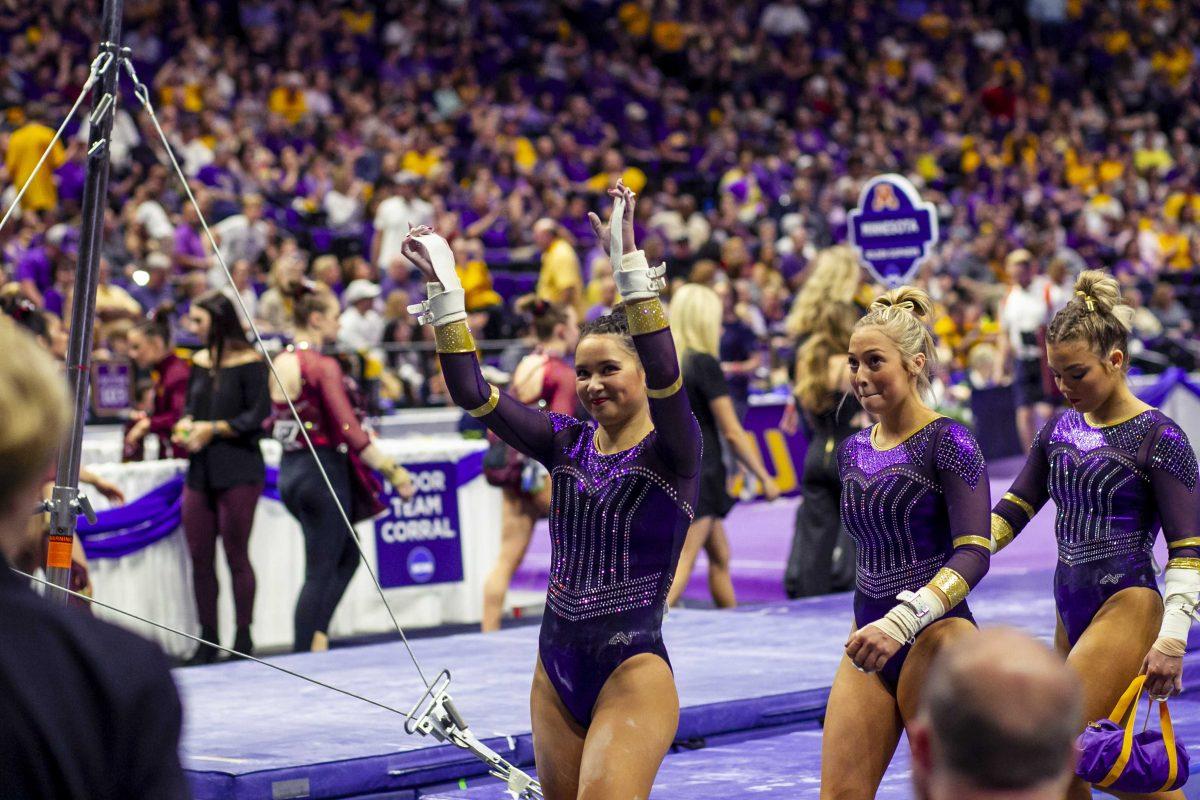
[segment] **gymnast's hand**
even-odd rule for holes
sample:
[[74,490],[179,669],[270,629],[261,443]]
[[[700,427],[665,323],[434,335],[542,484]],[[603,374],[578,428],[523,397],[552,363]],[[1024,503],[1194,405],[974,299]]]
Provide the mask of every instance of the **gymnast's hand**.
[[416,239],[417,237],[436,233],[427,224],[411,228],[401,245],[401,253],[412,262],[422,274],[427,282],[434,282],[438,281],[433,265],[425,246]]
[[865,672],[878,672],[904,645],[890,636],[877,626],[868,624],[854,632],[846,643],[846,653],[856,667]]
[[[611,220],[605,224],[595,212],[588,212],[588,217],[598,241],[603,248],[607,249],[610,234],[611,224],[617,222],[621,225],[622,239],[622,254],[633,252],[637,250],[634,237],[634,214],[636,203],[636,193],[624,185],[622,180],[618,180],[614,188],[608,190],[607,194],[611,197],[623,197],[625,201],[625,207],[623,216],[621,220]],[[614,264],[614,269],[620,268],[618,264]]]
[[1144,659],[1140,672],[1147,676],[1145,687],[1152,698],[1164,700],[1168,697],[1182,693],[1183,688],[1182,682],[1183,658],[1167,655],[1152,647]]

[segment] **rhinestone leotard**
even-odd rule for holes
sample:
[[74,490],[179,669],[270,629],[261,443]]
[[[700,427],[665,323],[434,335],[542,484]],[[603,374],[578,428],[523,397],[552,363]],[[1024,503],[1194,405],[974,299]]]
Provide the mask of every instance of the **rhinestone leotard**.
[[[551,571],[539,642],[541,664],[567,709],[585,728],[590,722],[594,705],[608,677],[620,664],[638,654],[654,653],[670,664],[661,633],[667,595],[697,499],[700,464],[700,433],[684,392],[648,400],[655,429],[633,448],[615,454],[601,454],[595,447],[596,424],[529,408],[500,392],[493,409],[480,415],[481,420],[507,443],[545,465],[552,477],[550,531],[552,544]],[[475,353],[442,353],[441,361],[448,388],[457,405],[470,410],[488,404],[492,391],[481,375]],[[650,387],[673,387],[680,373],[669,329],[633,337]]]
[[[839,468],[842,481],[841,518],[858,547],[855,599],[855,623],[858,628],[881,618],[896,605],[896,595],[903,591],[915,591],[929,583],[943,567],[954,570],[973,588],[988,570],[990,551],[987,545],[990,496],[986,465],[974,436],[965,426],[942,416],[891,449],[879,450],[871,443],[871,428],[849,437],[839,449]],[[908,649],[907,645],[885,665],[880,677],[894,692]],[[973,619],[965,601],[948,610],[947,615]]]
[[1089,425],[1080,413],[1070,409],[1049,421],[1036,436],[1026,463],[1008,493],[994,506],[993,529],[1001,545],[1020,532],[1046,500],[1053,500],[1057,508],[1055,523],[1058,557],[1054,584],[1057,609],[1071,645],[1075,643],[1108,597],[1125,588],[1142,587],[1157,590],[1150,550],[1161,527],[1168,542],[1172,558],[1200,556],[1195,539],[1200,532],[1200,495],[1197,491],[1197,460],[1184,432],[1165,414],[1153,408],[1119,424],[1099,428]]

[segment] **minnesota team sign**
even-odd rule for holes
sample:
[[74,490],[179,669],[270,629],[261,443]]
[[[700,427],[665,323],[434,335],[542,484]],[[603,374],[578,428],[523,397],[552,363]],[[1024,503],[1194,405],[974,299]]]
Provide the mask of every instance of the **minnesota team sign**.
[[896,174],[884,174],[871,179],[864,187],[860,195],[858,207],[851,212],[849,218],[849,241],[876,280],[894,287],[909,281],[924,258],[930,254],[938,239],[938,218],[933,204],[922,201],[915,187],[903,176]]

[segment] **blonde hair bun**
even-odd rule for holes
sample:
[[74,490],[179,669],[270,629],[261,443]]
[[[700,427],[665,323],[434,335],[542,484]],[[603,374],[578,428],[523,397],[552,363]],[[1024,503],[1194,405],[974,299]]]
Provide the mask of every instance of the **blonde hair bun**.
[[909,312],[921,319],[928,318],[932,312],[932,302],[927,293],[919,288],[908,286],[904,286],[891,290],[879,296],[872,302],[869,311],[874,312],[889,308],[898,308]]
[[1131,330],[1134,309],[1124,301],[1118,280],[1101,270],[1086,270],[1079,275],[1074,286],[1076,300],[1083,303],[1089,310],[1112,315],[1127,332]]

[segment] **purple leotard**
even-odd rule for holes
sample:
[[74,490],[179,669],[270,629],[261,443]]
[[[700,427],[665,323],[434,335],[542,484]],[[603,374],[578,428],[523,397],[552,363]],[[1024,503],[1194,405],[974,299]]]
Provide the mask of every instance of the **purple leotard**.
[[[854,604],[856,628],[880,619],[897,604],[896,596],[903,591],[916,591],[930,582],[942,568],[952,569],[973,588],[989,569],[990,551],[988,545],[990,490],[983,456],[973,435],[964,425],[942,416],[891,449],[879,450],[871,443],[871,429],[862,430],[844,441],[839,450],[839,469],[842,480],[841,519],[858,547]],[[910,647],[906,644],[878,674],[894,693]],[[974,621],[965,600],[952,607],[945,615]],[[962,542],[962,537],[972,537],[973,542]]]
[[[604,456],[595,447],[596,424],[529,408],[502,392],[494,409],[480,419],[505,442],[546,466],[553,480],[550,520],[552,556],[546,608],[539,638],[539,654],[544,670],[570,714],[583,726],[589,726],[596,701],[608,677],[623,662],[640,653],[654,653],[671,665],[660,633],[666,599],[697,500],[701,450],[700,433],[684,391],[676,391],[665,398],[648,400],[655,429],[633,448]],[[484,380],[474,353],[442,353],[440,359],[448,389],[456,404],[469,411],[487,403],[492,390]],[[680,373],[669,328],[633,337],[650,388],[671,387]]]
[[993,509],[998,522],[1017,535],[1050,498],[1057,507],[1055,527],[1059,555],[1054,582],[1056,606],[1070,644],[1074,645],[1107,599],[1124,588],[1143,587],[1158,591],[1150,552],[1160,526],[1170,546],[1171,557],[1198,557],[1200,547],[1170,545],[1200,536],[1200,496],[1197,492],[1197,461],[1184,432],[1162,412],[1152,409],[1119,424],[1101,428],[1090,427],[1079,412],[1069,410],[1050,420],[1037,434],[1025,465],[1009,491]]

